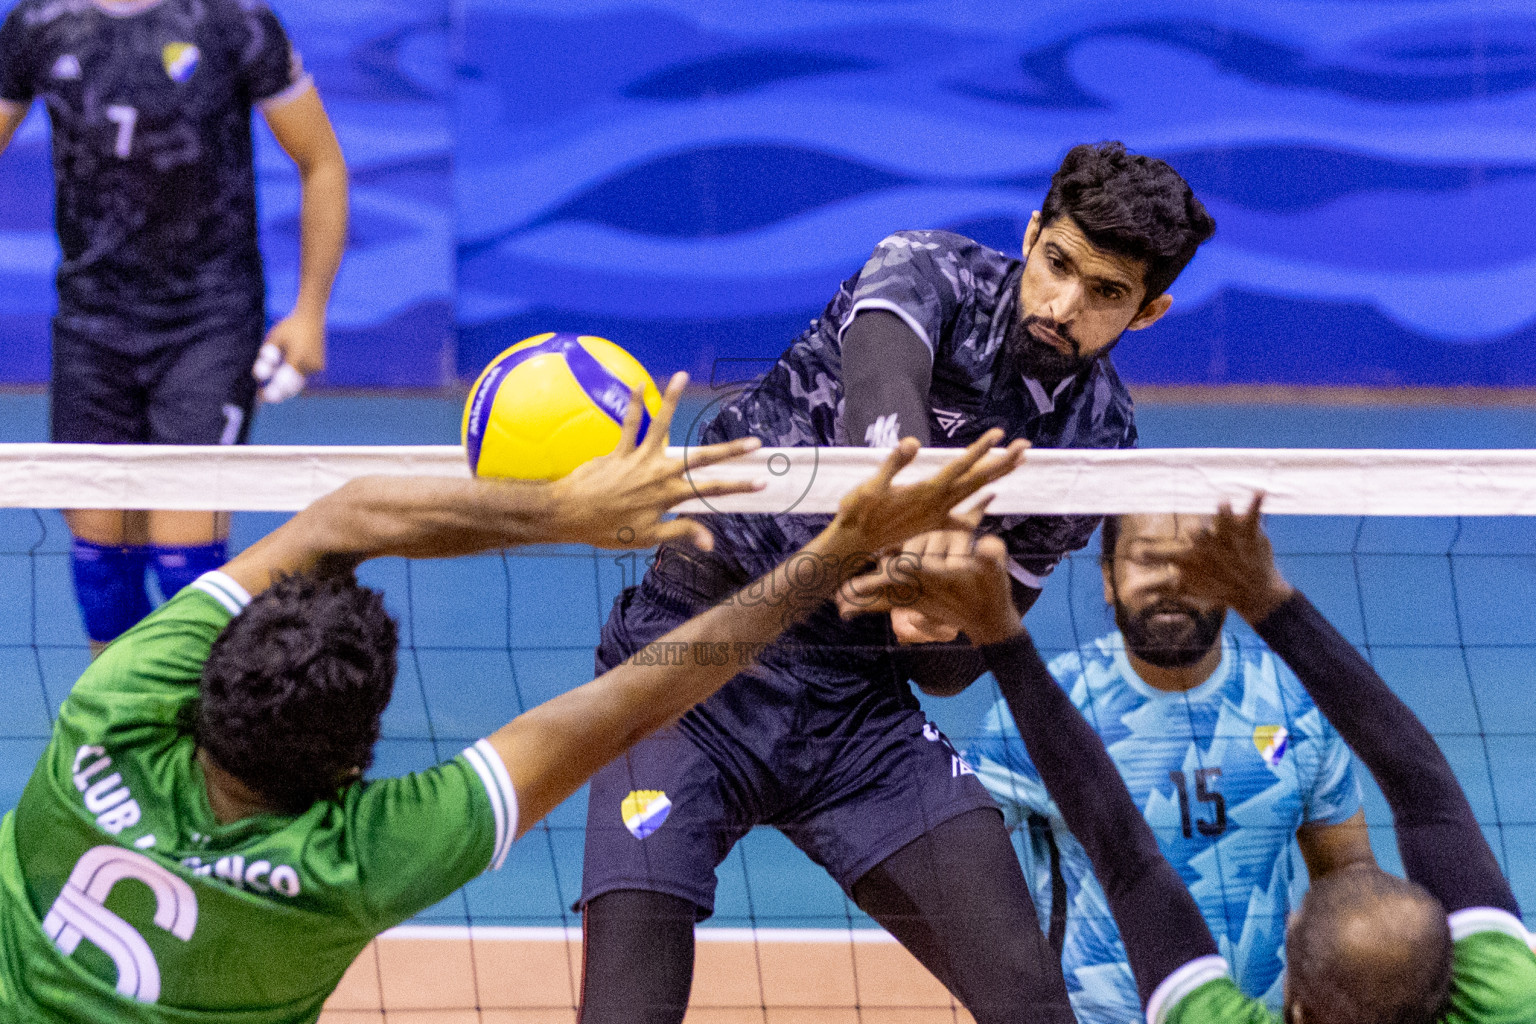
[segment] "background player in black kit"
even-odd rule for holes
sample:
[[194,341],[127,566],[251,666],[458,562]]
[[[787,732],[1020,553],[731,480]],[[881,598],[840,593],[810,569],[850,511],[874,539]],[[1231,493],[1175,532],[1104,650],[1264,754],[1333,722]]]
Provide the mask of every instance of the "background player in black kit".
[[[326,305],[346,240],[347,174],[341,151],[318,95],[276,17],[258,0],[21,0],[0,28],[0,151],[9,141],[36,96],[43,99],[52,122],[57,231],[64,258],[57,275],[59,307],[53,326],[51,437],[58,443],[238,444],[249,430],[261,374],[268,402],[292,396],[323,365]],[[210,512],[66,512],[72,533],[76,591],[93,648],[110,641],[149,611],[145,572],[151,564],[166,597],[226,560],[227,517]],[[302,181],[301,287],[293,312],[266,332],[264,283],[257,237],[251,112],[259,108],[280,144],[298,166]]]
[[[692,984],[694,922],[712,913],[716,867],[752,825],[772,824],[832,875],[855,902],[910,949],[981,1023],[1073,1020],[1057,958],[1045,941],[1000,813],[973,774],[921,711],[907,680],[931,692],[955,692],[982,674],[982,662],[957,634],[908,610],[846,622],[826,603],[714,697],[597,774],[591,786],[582,899],[586,911],[582,1024],[678,1024]],[[945,231],[892,234],[762,380],[726,404],[701,437],[710,442],[752,435],[776,446],[893,445],[906,435],[941,446],[967,445],[991,427],[1041,447],[1129,448],[1136,436],[1130,399],[1107,355],[1124,331],[1150,326],[1170,308],[1165,291],[1215,226],[1184,180],[1167,165],[1107,143],[1072,149],[1024,237],[1024,262]],[[664,546],[642,581],[621,594],[604,629],[596,664],[603,670],[772,566],[815,534],[825,520],[811,516],[707,516],[717,544],[709,555]],[[1087,542],[1099,517],[1013,516],[987,521],[1008,547],[1019,607],[1026,610],[1059,558]],[[938,539],[919,537],[908,545],[916,553]]]

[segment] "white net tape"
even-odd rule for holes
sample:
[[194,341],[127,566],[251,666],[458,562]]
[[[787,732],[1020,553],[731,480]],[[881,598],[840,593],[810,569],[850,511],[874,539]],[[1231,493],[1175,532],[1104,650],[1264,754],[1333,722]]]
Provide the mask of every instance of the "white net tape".
[[[1536,516],[1536,450],[1202,449],[1034,450],[1020,470],[993,486],[997,514],[1044,513],[1209,512],[1221,501],[1245,502],[1256,490],[1267,492],[1266,511],[1276,514],[1400,516]],[[0,508],[130,508],[295,511],[354,477],[374,474],[467,477],[464,450],[457,446],[262,446],[232,447],[0,444]],[[696,471],[695,479],[758,479],[768,484],[763,492],[687,503],[680,512],[834,512],[839,498],[873,471],[885,453],[867,448],[766,448],[735,462]],[[897,482],[929,475],[955,454],[950,449],[925,450]]]

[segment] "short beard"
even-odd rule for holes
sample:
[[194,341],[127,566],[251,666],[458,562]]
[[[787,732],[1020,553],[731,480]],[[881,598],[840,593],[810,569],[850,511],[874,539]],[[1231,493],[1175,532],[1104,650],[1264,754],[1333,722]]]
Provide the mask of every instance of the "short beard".
[[[1115,605],[1115,619],[1124,639],[1127,650],[1142,660],[1160,668],[1184,668],[1199,662],[1218,643],[1227,613],[1225,607],[1203,613],[1182,603],[1168,600],[1158,602],[1132,616],[1117,598]],[[1182,617],[1172,624],[1154,623],[1153,616],[1163,612],[1176,612]]]
[[1052,331],[1073,345],[1075,351],[1079,346],[1065,326],[1035,315],[1021,315],[1015,318],[1009,330],[1006,344],[1010,362],[1014,371],[1026,377],[1054,384],[1082,372],[1098,358],[1114,346],[1088,357],[1077,354],[1065,354],[1034,336],[1029,329],[1038,325]]

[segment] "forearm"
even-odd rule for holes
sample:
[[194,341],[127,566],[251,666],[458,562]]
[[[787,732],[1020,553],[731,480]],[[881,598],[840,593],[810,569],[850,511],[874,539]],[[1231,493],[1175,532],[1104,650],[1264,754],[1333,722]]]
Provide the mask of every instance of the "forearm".
[[1455,775],[1431,734],[1349,642],[1297,591],[1254,626],[1259,635],[1294,671],[1324,715],[1372,773],[1392,810],[1406,876],[1429,889],[1450,913],[1471,907],[1496,907],[1519,915],[1517,904]]
[[1310,823],[1302,825],[1296,832],[1297,844],[1307,868],[1310,880],[1314,882],[1332,873],[1360,865],[1375,866],[1376,862],[1370,845],[1368,829],[1363,809],[1342,822],[1335,824]]
[[338,145],[331,153],[302,169],[300,280],[295,310],[320,319],[324,319],[332,288],[345,250],[348,227],[349,186],[347,169]]
[[1087,852],[1120,930],[1144,1005],[1163,979],[1194,959],[1216,954],[1218,948],[1185,885],[1164,858],[1154,836],[1099,737],[1047,670],[1028,635],[1022,632],[1011,640],[981,648],[1042,780],[1074,836]]
[[563,541],[561,503],[557,485],[471,479],[392,477],[365,477],[351,481],[299,513],[294,518],[235,558],[224,570],[253,594],[265,589],[277,575],[310,571],[327,558],[356,562],[380,556],[449,557],[520,545]]
[[475,553],[488,549],[572,540],[563,532],[558,483],[474,479],[452,480],[412,477],[367,477],[353,481],[314,506],[312,539],[318,551],[351,553],[366,558],[389,556],[416,558],[443,558]]
[[523,809],[520,828],[524,831],[579,788],[590,776],[642,738],[672,722],[744,670],[764,647],[834,593],[843,579],[866,562],[860,553],[847,547],[834,526],[765,577],[665,635],[597,679],[525,713],[490,738],[509,769]]
[[869,310],[858,313],[843,335],[842,348],[845,429],[850,444],[888,446],[898,437],[916,437],[923,446],[929,443],[928,404],[932,372],[932,355],[919,337],[896,314],[883,310]]

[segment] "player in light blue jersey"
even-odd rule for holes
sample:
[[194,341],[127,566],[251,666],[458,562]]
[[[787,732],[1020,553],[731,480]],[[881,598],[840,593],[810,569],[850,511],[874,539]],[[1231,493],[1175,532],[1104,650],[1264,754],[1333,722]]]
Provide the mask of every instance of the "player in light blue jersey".
[[1241,517],[1224,504],[1210,527],[1199,529],[1169,567],[1194,605],[1197,595],[1235,610],[1291,669],[1379,785],[1392,816],[1406,880],[1363,862],[1315,881],[1288,927],[1283,1011],[1240,993],[1207,923],[1179,873],[1168,861],[1095,729],[1042,661],[1009,598],[1006,547],[996,538],[950,532],[903,566],[901,587],[891,587],[893,559],[845,586],[838,602],[844,614],[869,614],[904,605],[933,625],[964,632],[993,674],[1045,785],[1090,859],[1124,939],[1148,1024],[1529,1024],[1536,1019],[1536,964],[1518,902],[1449,763],[1421,722],[1354,649],[1279,572],[1260,524],[1260,495]]
[[[1209,517],[1130,515],[1106,519],[1101,560],[1106,598],[1121,629],[1053,660],[1049,669],[1100,735],[1167,859],[1187,884],[1244,993],[1281,1006],[1285,923],[1307,881],[1355,863],[1373,863],[1352,755],[1290,670],[1265,647],[1223,629],[1227,609],[1178,593],[1171,562]],[[1006,704],[997,701],[969,758],[1011,825],[1028,828],[1022,860],[1043,924],[1059,951],[1074,1010],[1082,1024],[1119,1024],[1140,1016],[1140,998],[1110,906],[1081,844],[1071,835],[1032,764]]]

